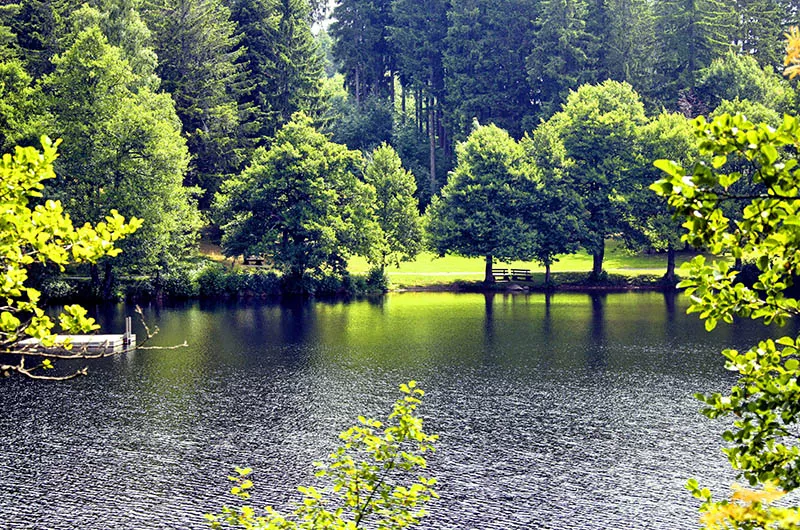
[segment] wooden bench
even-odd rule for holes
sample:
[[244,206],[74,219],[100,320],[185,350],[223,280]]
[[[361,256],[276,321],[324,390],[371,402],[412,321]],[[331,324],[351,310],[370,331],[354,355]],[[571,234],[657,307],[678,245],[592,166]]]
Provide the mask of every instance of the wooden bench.
[[505,281],[511,281],[511,276],[509,272],[509,269],[505,268],[492,268],[492,274],[494,281],[500,282]]
[[532,281],[532,272],[528,269],[511,269],[511,280],[522,281]]
[[260,256],[246,256],[243,261],[244,265],[264,266],[266,260]]

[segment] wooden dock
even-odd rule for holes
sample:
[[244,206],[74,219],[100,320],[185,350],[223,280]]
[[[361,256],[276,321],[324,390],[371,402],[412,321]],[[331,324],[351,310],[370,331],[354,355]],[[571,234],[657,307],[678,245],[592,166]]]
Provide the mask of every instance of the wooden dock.
[[[122,334],[73,335],[56,335],[56,343],[62,343],[68,339],[72,346],[71,352],[104,353],[111,354],[134,350],[136,346],[136,335],[131,332],[131,318],[126,317],[126,332]],[[38,339],[30,338],[17,342],[16,347],[20,352],[29,351],[63,351],[62,347],[42,347]]]

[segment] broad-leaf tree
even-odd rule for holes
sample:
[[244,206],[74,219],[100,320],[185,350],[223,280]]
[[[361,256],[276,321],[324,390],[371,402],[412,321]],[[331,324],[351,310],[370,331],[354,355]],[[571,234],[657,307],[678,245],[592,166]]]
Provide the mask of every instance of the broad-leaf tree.
[[556,127],[566,155],[570,161],[569,177],[571,184],[581,197],[582,208],[588,213],[582,238],[584,248],[593,255],[592,277],[599,278],[602,274],[606,238],[618,234],[626,229],[624,221],[625,202],[633,183],[633,171],[639,166],[637,137],[638,129],[646,120],[642,103],[630,84],[607,81],[599,85],[585,85],[570,94],[561,112],[552,117],[552,126]]
[[[424,429],[423,419],[416,411],[424,394],[414,381],[399,386],[403,396],[395,402],[392,411],[384,422],[359,416],[358,423],[340,434],[342,444],[334,450],[326,462],[316,463],[316,476],[323,481],[316,486],[301,486],[302,502],[297,502],[292,513],[283,515],[270,506],[262,514],[250,506],[224,507],[220,514],[205,515],[213,529],[242,528],[249,530],[355,530],[361,528],[379,528],[385,530],[400,530],[414,527],[428,512],[425,505],[439,496],[433,489],[436,479],[423,476],[427,465],[426,457],[434,451],[438,436],[429,434]],[[230,492],[241,500],[248,500],[254,484],[250,477],[253,470],[249,468],[236,468],[237,476],[229,477],[234,484]]]
[[470,257],[485,257],[485,283],[493,283],[492,267],[496,259],[510,260],[530,257],[529,228],[522,215],[521,205],[529,185],[530,175],[526,173],[522,147],[505,131],[493,125],[478,126],[466,140],[457,146],[457,162],[439,196],[434,197],[426,213],[429,244],[433,249],[442,254],[449,252]]
[[421,249],[423,234],[418,202],[414,195],[416,191],[416,182],[414,176],[402,167],[402,162],[392,147],[383,143],[371,153],[364,171],[364,181],[375,188],[375,218],[380,228],[380,233],[371,252],[371,260],[383,271],[387,265],[398,265],[402,261],[412,260]]
[[[69,342],[55,336],[56,324],[40,305],[41,293],[29,286],[28,270],[34,264],[53,265],[62,269],[69,264],[95,261],[104,256],[115,256],[121,251],[114,244],[137,230],[142,222],[134,217],[127,223],[114,209],[99,223],[76,226],[59,201],[43,200],[44,182],[55,178],[53,164],[57,156],[55,143],[43,136],[41,151],[31,147],[17,147],[13,154],[4,154],[0,163],[0,179],[3,183],[0,193],[0,259],[5,279],[0,285],[0,297],[4,301],[0,310],[0,376],[15,373],[35,379],[67,379],[86,373],[85,369],[63,375],[50,375],[46,373],[57,359],[77,360],[102,356],[79,350],[73,351]],[[58,317],[59,329],[62,333],[86,333],[98,329],[93,319],[88,317],[85,309],[77,305],[67,305]],[[25,346],[19,342],[30,337],[48,350]]]
[[60,176],[50,184],[50,194],[60,199],[79,223],[96,219],[109,210],[116,209],[125,216],[135,216],[144,220],[145,226],[122,244],[125,254],[121,260],[103,262],[105,270],[103,293],[109,295],[114,282],[113,264],[133,266],[143,272],[156,272],[172,265],[193,247],[199,220],[189,190],[183,187],[183,178],[188,162],[188,154],[171,98],[168,94],[152,92],[148,87],[140,85],[120,49],[109,45],[99,27],[92,26],[78,33],[68,51],[54,59],[57,69],[43,81],[43,102],[52,116],[52,130],[65,140],[65,147],[55,166]]
[[672,212],[664,198],[654,195],[649,186],[661,176],[660,170],[653,166],[652,162],[659,159],[670,159],[684,163],[697,157],[697,141],[689,120],[681,114],[663,112],[642,127],[639,132],[641,164],[633,180],[628,202],[629,207],[626,211],[626,219],[631,229],[627,231],[629,241],[638,251],[644,248],[667,252],[667,269],[664,280],[670,285],[674,285],[675,277],[676,251],[681,245],[681,238],[685,231],[673,217]]
[[[800,120],[786,114],[780,127],[752,123],[742,116],[723,115],[710,122],[698,117],[694,125],[701,155],[708,159],[684,165],[663,159],[657,164],[667,175],[652,186],[656,192],[667,197],[688,230],[684,240],[722,258],[710,262],[700,255],[684,267],[682,285],[691,297],[690,311],[699,313],[709,331],[721,322],[732,324],[737,317],[782,324],[800,314],[800,301],[789,291],[800,275],[800,199],[797,150],[800,145]],[[800,487],[800,450],[797,439],[800,411],[797,400],[800,371],[800,337],[786,336],[776,340],[766,340],[745,351],[723,350],[727,369],[739,373],[739,379],[728,392],[696,395],[706,405],[703,413],[712,418],[731,418],[732,424],[722,436],[727,443],[724,451],[734,469],[758,491],[737,490],[730,500],[717,501],[694,478],[687,486],[702,502],[702,521],[707,528],[796,528],[800,520],[800,509],[795,505],[771,506],[771,502]],[[739,281],[739,272],[732,268],[728,256],[753,259],[759,275],[751,286]],[[732,187],[745,176],[741,171],[725,169],[731,158],[752,166],[752,189],[747,196],[739,196]],[[739,220],[731,220],[720,206],[731,198],[744,200]]]
[[379,228],[373,218],[374,190],[359,179],[362,158],[360,153],[330,141],[313,127],[312,119],[299,112],[278,133],[272,141],[270,149],[261,148],[256,151],[251,164],[242,174],[226,182],[217,198],[216,207],[223,231],[222,245],[226,256],[257,254],[265,255],[297,286],[307,274],[325,269],[343,274],[349,256],[354,254],[368,255]]

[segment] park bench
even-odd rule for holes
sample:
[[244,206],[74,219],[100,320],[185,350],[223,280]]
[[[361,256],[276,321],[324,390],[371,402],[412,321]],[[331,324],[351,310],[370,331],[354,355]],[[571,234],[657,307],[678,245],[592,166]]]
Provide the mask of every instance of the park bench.
[[510,281],[511,277],[509,271],[509,269],[505,268],[492,268],[492,274],[494,281],[500,282],[505,281]]
[[522,281],[532,281],[532,272],[528,269],[518,269],[514,268],[516,269],[511,269],[511,280]]
[[265,263],[265,259],[260,256],[246,256],[243,261],[244,265],[248,265],[263,266]]

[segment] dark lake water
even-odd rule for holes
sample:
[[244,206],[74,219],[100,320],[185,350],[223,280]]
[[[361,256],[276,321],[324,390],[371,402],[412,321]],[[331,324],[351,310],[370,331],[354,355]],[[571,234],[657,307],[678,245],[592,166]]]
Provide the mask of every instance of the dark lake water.
[[[429,429],[442,435],[436,453],[430,460],[430,474],[439,478],[441,497],[422,527],[433,529],[696,529],[697,503],[682,486],[693,475],[722,494],[735,478],[719,448],[723,424],[702,417],[692,392],[726,389],[735,378],[723,369],[722,347],[748,347],[766,332],[762,325],[745,321],[708,334],[694,315],[685,316],[686,300],[656,293],[526,295],[407,293],[390,295],[377,302],[266,304],[192,304],[146,309],[147,320],[161,329],[153,344],[190,343],[187,349],[142,351],[90,364],[90,376],[66,383],[37,383],[13,378],[0,381],[0,529],[117,529],[206,528],[202,515],[229,502],[227,476],[235,464],[253,466],[257,490],[252,504],[284,506],[296,497],[295,486],[312,482],[311,461],[322,459],[336,444],[336,435],[360,414],[382,416],[396,397],[398,384],[415,378],[427,392],[422,411]],[[130,307],[114,306],[95,310],[107,330],[121,333]]]

